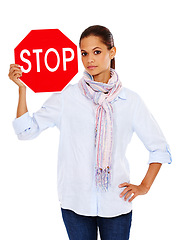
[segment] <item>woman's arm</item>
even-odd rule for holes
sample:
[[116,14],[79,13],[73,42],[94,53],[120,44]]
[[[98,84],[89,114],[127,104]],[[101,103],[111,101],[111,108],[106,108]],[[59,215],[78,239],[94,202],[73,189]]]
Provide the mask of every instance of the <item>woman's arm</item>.
[[19,99],[17,108],[17,112],[16,117],[18,118],[24,114],[24,113],[28,112],[26,100],[26,88],[25,86],[23,87],[19,87]]
[[166,140],[161,130],[156,121],[140,97],[137,94],[135,99],[133,99],[135,105],[132,124],[133,128],[132,128],[144,145],[149,152],[149,161],[148,159],[149,166],[148,170],[143,180],[140,185],[135,185],[125,182],[119,185],[120,188],[125,188],[120,195],[120,197],[124,197],[125,201],[128,199],[129,203],[130,202],[139,195],[146,194],[149,190],[155,179],[163,163],[171,163],[172,160],[170,150]]
[[22,76],[22,72],[19,65],[15,64],[11,64],[10,67],[9,73],[9,77],[19,88],[19,99],[17,109],[17,113],[16,117],[18,118],[28,111],[27,107],[26,98],[26,86],[18,79]]
[[62,104],[61,93],[54,93],[47,99],[43,105],[37,112],[33,113],[33,116],[31,117],[28,112],[26,101],[26,86],[18,79],[22,76],[22,72],[19,65],[15,64],[11,64],[10,67],[9,74],[9,78],[19,86],[19,99],[18,103],[16,119],[14,119],[13,124],[14,129],[16,134],[17,134],[19,140],[30,140],[35,138],[44,130],[50,127],[54,127],[55,126],[60,127],[61,114],[62,110]]
[[139,195],[143,195],[147,193],[150,189],[160,169],[162,164],[160,163],[150,163],[149,166],[148,170],[143,180],[140,185],[134,185],[126,182],[119,185],[119,188],[125,187],[125,188],[121,194],[120,193],[120,197],[123,197],[125,195],[124,199],[125,201],[131,196],[130,200],[129,198],[129,202],[130,202]]

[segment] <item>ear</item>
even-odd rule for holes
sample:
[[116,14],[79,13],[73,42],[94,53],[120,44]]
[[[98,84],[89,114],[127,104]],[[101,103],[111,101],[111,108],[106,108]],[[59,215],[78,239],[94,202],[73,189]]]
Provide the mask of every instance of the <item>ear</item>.
[[110,58],[113,59],[115,57],[116,53],[116,47],[112,47],[110,50]]

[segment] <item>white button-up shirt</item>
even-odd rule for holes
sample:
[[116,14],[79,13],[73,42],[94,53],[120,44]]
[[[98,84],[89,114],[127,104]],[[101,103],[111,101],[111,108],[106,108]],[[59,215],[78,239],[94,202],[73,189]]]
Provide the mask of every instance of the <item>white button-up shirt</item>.
[[168,145],[158,125],[139,96],[135,93],[128,89],[123,87],[118,96],[116,101],[112,103],[113,109],[113,141],[111,186],[107,192],[101,192],[96,189],[95,180],[95,167],[96,161],[95,144],[95,104],[81,93],[77,83],[73,85],[69,84],[64,90],[58,93],[53,93],[49,99],[44,104],[39,111],[30,116],[28,112],[13,121],[14,129],[20,140],[26,140],[35,138],[45,129],[56,126],[60,131],[60,136],[58,156],[58,194],[60,203],[62,208],[72,210],[79,214],[89,216],[113,217],[130,212],[132,208],[132,204],[119,197],[123,189],[117,186],[124,182],[129,182],[129,165],[125,155],[127,147],[135,131],[149,152],[149,163],[157,162],[162,163],[171,163],[171,157]]

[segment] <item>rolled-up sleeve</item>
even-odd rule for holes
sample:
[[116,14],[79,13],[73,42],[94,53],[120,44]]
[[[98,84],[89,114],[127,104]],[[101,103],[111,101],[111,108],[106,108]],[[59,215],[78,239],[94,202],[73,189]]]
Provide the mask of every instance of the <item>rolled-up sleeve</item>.
[[61,111],[62,107],[61,100],[61,93],[53,93],[49,98],[43,105],[36,113],[34,113],[32,117],[29,114],[29,112],[27,112],[18,118],[17,118],[13,121],[13,125],[15,132],[20,140],[28,140],[32,139],[36,137],[44,130],[50,127],[52,127],[57,126],[59,129],[61,117]]
[[148,163],[171,163],[172,159],[171,155],[170,148],[160,128],[156,121],[140,97],[138,97],[136,107],[134,112],[133,129],[136,133],[137,135],[143,143],[148,151],[149,151],[149,158]]

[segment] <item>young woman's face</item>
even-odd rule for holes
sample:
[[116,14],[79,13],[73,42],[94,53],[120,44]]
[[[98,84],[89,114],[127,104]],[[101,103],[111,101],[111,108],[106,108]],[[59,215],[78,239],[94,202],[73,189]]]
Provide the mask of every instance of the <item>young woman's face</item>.
[[115,55],[115,47],[114,47],[110,50],[108,50],[106,45],[101,41],[99,37],[94,36],[90,36],[82,39],[80,45],[82,61],[85,68],[88,73],[93,76],[97,75],[102,74],[109,71],[110,73],[110,64],[111,60]]

